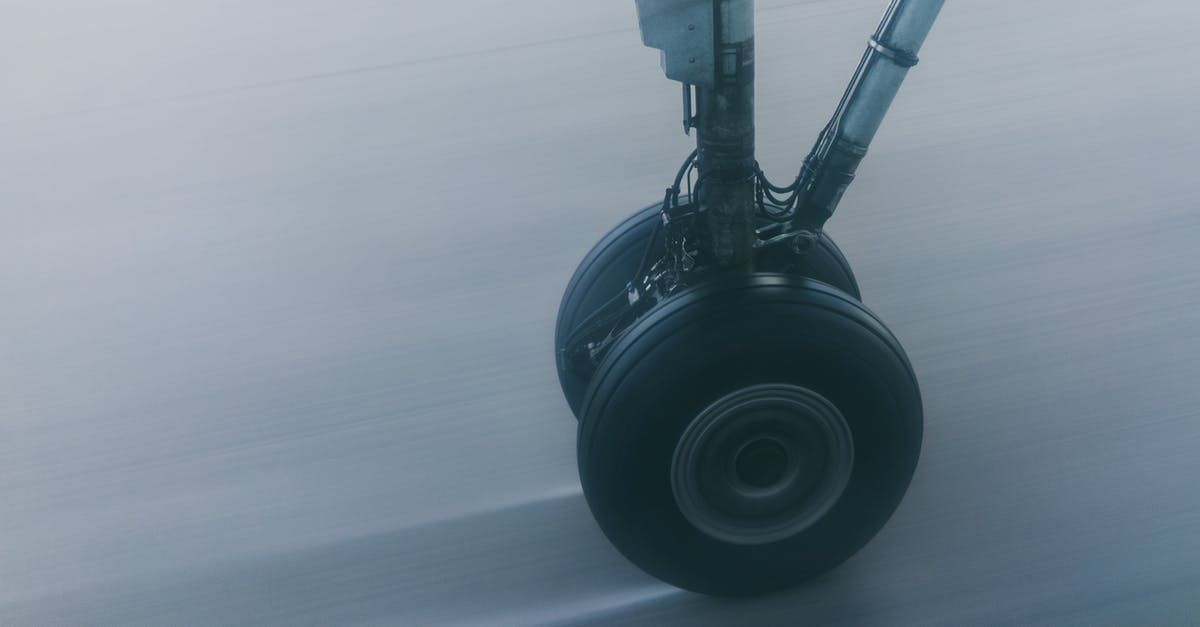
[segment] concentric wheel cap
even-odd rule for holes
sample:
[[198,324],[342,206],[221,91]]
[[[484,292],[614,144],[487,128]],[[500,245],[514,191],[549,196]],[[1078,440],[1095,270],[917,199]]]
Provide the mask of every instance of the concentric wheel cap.
[[687,427],[677,443],[671,465],[671,483],[676,504],[689,522],[698,530],[718,540],[741,545],[757,545],[779,541],[803,531],[820,519],[838,500],[847,486],[853,469],[854,451],[851,430],[839,410],[819,393],[791,384],[766,384],[739,389],[719,399],[699,414]]

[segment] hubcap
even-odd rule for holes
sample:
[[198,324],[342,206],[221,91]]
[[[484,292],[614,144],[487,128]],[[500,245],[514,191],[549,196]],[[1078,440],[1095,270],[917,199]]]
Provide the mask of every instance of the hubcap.
[[746,545],[771,543],[795,535],[815,523],[834,505],[848,484],[853,466],[853,441],[849,427],[838,409],[820,394],[805,388],[787,384],[766,384],[741,389],[722,397],[699,414],[685,430],[676,446],[671,467],[672,490],[681,513],[700,531],[719,540]]
[[789,457],[786,447],[776,439],[764,437],[753,441],[743,446],[734,457],[736,478],[750,486],[762,489],[769,488],[782,480],[788,468]]

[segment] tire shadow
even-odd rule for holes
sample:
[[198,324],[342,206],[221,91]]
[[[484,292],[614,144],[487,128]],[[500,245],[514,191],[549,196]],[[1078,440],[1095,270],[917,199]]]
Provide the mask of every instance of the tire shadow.
[[196,572],[180,572],[107,583],[92,588],[11,604],[0,609],[0,622],[7,624],[242,624],[253,625],[338,624],[376,622],[405,625],[466,622],[524,624],[559,622],[658,596],[683,594],[642,574],[611,547],[596,526],[581,494],[574,493],[478,514],[316,547],[243,560]]

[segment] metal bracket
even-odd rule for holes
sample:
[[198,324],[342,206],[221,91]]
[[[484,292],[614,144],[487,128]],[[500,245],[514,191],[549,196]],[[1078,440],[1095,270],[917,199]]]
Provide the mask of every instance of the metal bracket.
[[875,50],[883,56],[892,60],[898,65],[902,67],[907,68],[915,66],[919,61],[918,57],[914,54],[895,48],[889,46],[881,42],[876,37],[871,37],[868,43],[869,47]]
[[667,78],[687,84],[710,88],[715,85],[714,48],[714,5],[712,0],[636,0],[639,24],[644,45],[662,51],[662,66]]
[[690,134],[690,129],[695,127],[695,111],[693,101],[693,86],[684,82],[682,85],[683,93],[683,128],[686,135]]

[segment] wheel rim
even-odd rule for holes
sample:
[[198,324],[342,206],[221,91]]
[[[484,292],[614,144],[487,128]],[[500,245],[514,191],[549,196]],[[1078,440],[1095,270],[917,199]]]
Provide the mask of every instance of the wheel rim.
[[775,542],[799,533],[816,522],[833,506],[846,488],[853,468],[854,449],[850,428],[837,408],[820,394],[806,388],[785,384],[769,384],[743,388],[720,398],[698,415],[687,427],[677,443],[671,465],[672,489],[677,506],[693,527],[714,538],[736,544],[749,545]]

